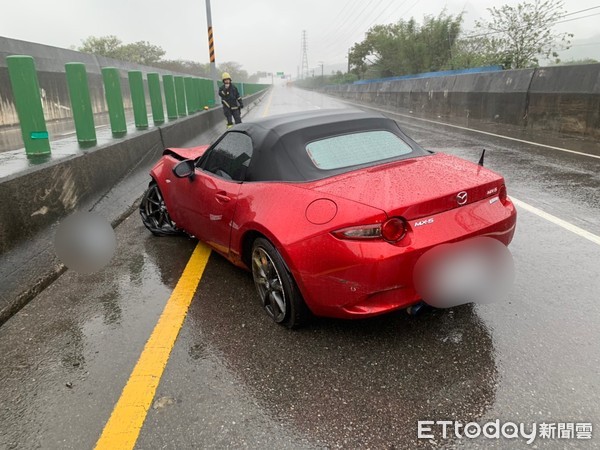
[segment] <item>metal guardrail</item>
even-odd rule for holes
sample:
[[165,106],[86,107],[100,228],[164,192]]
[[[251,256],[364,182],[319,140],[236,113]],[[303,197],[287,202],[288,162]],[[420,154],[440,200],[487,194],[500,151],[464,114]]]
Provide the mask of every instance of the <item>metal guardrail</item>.
[[[45,121],[34,58],[26,55],[11,55],[6,58],[9,76],[16,109],[27,156],[49,155],[51,151],[49,135]],[[213,88],[213,81],[205,78],[162,75],[162,91],[159,73],[150,72],[146,75],[153,121],[156,126],[165,122],[163,99],[164,96],[168,120],[172,120],[202,111],[216,105]],[[73,118],[78,142],[83,147],[88,148],[96,144],[96,135],[87,74],[84,63],[66,63],[65,71]],[[105,67],[101,69],[106,102],[113,136],[122,137],[127,131],[121,82],[121,71],[113,67]],[[138,70],[128,71],[128,77],[136,129],[145,129],[149,126],[143,73]],[[241,96],[248,96],[265,89],[268,85],[252,83],[237,83]]]

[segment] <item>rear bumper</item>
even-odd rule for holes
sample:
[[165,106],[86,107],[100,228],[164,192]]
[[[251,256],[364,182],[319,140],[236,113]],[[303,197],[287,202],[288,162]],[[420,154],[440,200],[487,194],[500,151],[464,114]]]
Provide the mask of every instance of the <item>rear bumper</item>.
[[361,241],[341,240],[328,233],[295,244],[287,248],[290,268],[308,306],[315,315],[342,318],[365,318],[407,307],[420,301],[413,282],[413,269],[420,256],[428,250],[440,244],[455,242],[477,236],[490,236],[508,246],[514,235],[516,220],[516,211],[510,199],[503,203],[489,198],[478,202],[428,217],[409,221],[409,233],[399,244],[391,244],[384,241]]

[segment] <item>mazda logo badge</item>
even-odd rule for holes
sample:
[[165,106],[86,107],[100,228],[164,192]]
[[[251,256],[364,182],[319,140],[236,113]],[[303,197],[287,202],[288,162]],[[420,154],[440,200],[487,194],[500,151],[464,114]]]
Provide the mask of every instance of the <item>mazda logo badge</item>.
[[461,192],[456,195],[456,198],[458,205],[464,205],[467,201],[468,194],[464,191]]

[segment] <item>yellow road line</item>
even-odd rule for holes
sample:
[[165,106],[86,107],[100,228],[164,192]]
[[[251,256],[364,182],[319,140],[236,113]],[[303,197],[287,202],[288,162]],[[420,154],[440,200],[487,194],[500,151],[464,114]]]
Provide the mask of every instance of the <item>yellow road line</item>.
[[269,111],[273,95],[274,89],[272,86],[271,91],[269,97],[265,106],[265,108],[263,112],[262,117],[266,117],[269,113]]
[[166,305],[160,318],[145,346],[143,351],[96,445],[97,450],[106,449],[117,450],[133,449],[136,442],[173,347],[184,320],[193,297],[210,255],[210,249],[202,243],[198,243]]

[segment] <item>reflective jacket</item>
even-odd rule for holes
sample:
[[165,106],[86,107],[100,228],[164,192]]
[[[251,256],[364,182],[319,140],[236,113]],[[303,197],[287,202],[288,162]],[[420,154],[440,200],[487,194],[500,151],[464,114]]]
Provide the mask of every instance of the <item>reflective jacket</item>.
[[227,89],[224,83],[219,89],[219,95],[222,100],[222,104],[226,107],[230,109],[238,109],[243,106],[242,99],[239,94],[238,90],[232,82]]

